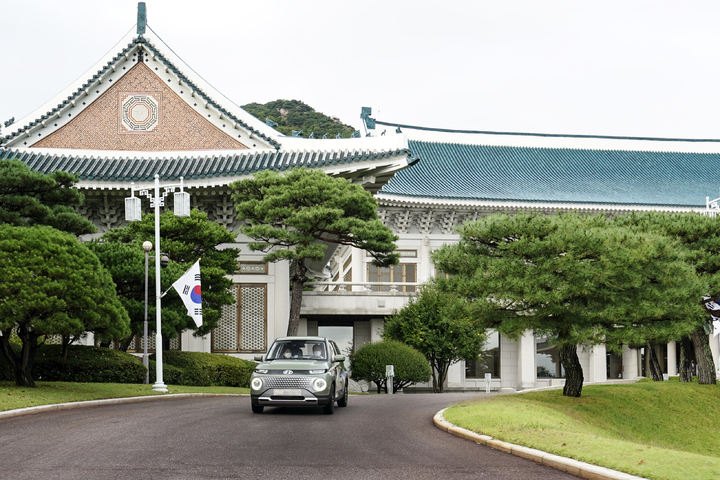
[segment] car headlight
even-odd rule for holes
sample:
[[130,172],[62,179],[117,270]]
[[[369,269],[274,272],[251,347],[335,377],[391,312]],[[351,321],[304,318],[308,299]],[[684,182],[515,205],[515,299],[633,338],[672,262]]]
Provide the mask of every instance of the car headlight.
[[315,370],[310,370],[309,373],[312,374],[321,374],[326,372],[326,370],[324,369],[319,369]]
[[258,390],[262,388],[263,384],[263,382],[261,378],[253,378],[251,382],[251,388],[254,390]]
[[316,378],[313,382],[313,387],[315,391],[320,391],[324,390],[327,386],[327,383],[325,379],[321,378]]
[[268,372],[268,370],[266,369],[256,369],[255,372],[261,374],[267,374]]

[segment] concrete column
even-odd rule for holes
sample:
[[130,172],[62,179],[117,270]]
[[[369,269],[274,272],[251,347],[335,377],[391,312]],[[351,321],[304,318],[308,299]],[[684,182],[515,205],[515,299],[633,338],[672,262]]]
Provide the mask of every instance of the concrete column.
[[306,336],[308,335],[307,330],[307,319],[301,317],[299,320],[298,332],[298,336]]
[[587,382],[603,382],[607,380],[607,353],[605,345],[597,345],[590,347],[589,356],[588,375]]
[[638,364],[639,358],[638,351],[629,347],[624,345],[623,347],[622,362],[622,379],[634,379],[638,378]]
[[370,319],[370,339],[371,343],[378,342],[382,340],[381,333],[384,329],[384,320],[379,318],[377,319]]
[[667,371],[668,375],[675,376],[673,375],[678,375],[677,363],[676,359],[677,353],[677,345],[675,341],[667,343],[667,360],[668,364],[667,367]]
[[420,246],[418,250],[418,260],[419,260],[417,276],[418,282],[423,283],[429,280],[432,275],[432,266],[430,258],[430,241],[428,236],[424,236],[420,242]]
[[365,263],[363,259],[365,255],[365,251],[357,248],[352,248],[352,259],[351,263],[352,273],[352,283],[360,283],[361,285],[354,286],[350,289],[353,291],[364,291],[364,285],[367,280],[367,273],[365,267]]
[[536,350],[534,332],[528,329],[519,339],[518,352],[518,389],[534,388],[536,385]]

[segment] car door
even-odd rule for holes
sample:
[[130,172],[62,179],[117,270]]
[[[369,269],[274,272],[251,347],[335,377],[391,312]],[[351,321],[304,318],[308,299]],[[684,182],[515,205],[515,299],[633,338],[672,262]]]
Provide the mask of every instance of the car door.
[[[335,379],[335,398],[339,398],[344,387],[344,362],[333,362],[332,366],[333,370],[333,375]],[[341,355],[340,350],[336,343],[334,341],[330,341],[333,351],[333,355]]]

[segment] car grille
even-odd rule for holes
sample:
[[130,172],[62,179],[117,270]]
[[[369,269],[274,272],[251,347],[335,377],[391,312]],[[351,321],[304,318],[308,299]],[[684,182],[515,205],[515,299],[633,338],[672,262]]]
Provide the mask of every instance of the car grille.
[[263,380],[264,386],[268,388],[301,388],[310,389],[312,379],[307,377],[293,376],[275,376],[273,377],[264,377]]

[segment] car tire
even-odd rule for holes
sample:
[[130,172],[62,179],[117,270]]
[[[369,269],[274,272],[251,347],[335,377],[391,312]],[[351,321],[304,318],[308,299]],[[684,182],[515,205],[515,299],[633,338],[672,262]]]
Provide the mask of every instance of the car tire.
[[258,413],[263,413],[264,407],[265,406],[259,405],[252,405],[252,412],[255,413],[260,414]]
[[348,395],[349,397],[348,388],[348,382],[346,381],[345,383],[343,395],[337,402],[337,406],[340,407],[346,407],[348,403]]
[[326,414],[330,415],[334,414],[335,404],[334,394],[335,388],[335,383],[331,386],[329,402],[324,406],[323,412]]

